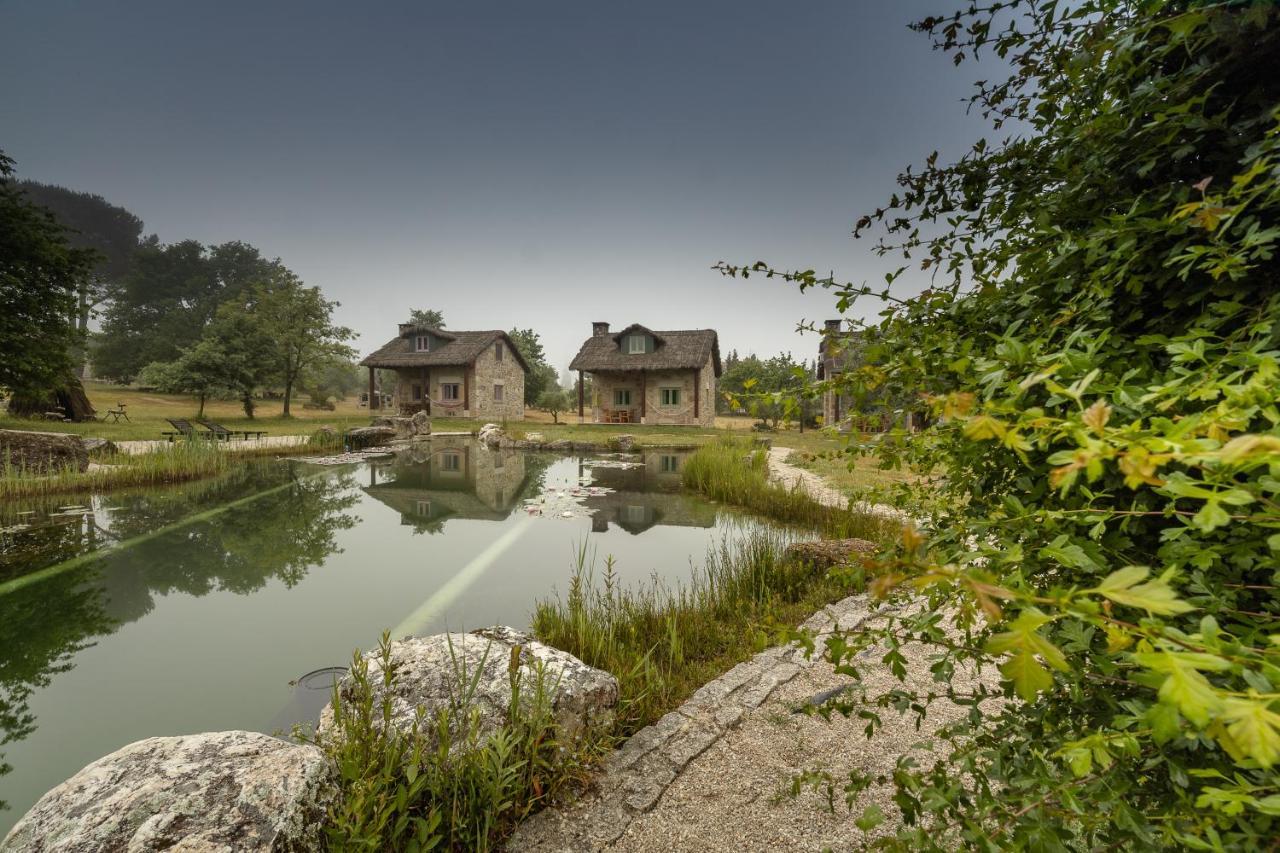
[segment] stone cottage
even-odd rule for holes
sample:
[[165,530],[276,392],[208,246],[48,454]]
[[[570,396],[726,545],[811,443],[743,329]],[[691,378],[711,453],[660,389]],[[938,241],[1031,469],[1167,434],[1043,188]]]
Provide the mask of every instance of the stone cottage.
[[361,365],[369,368],[370,399],[376,403],[375,369],[393,370],[397,380],[391,399],[402,415],[424,411],[433,416],[466,417],[497,420],[523,418],[525,377],[529,367],[510,337],[501,330],[477,331],[450,331],[413,324],[400,324],[397,336],[362,361]]
[[[585,341],[569,367],[579,372],[578,393],[579,422],[586,422],[588,404],[591,423],[625,423],[714,426],[716,388],[721,366],[717,333],[713,330],[656,331],[634,323],[613,335],[608,322],[594,322],[592,336]],[[589,373],[591,381],[590,401],[586,399],[585,377]]]
[[[860,409],[853,405],[853,401],[828,385],[822,395],[822,416],[824,425],[835,427],[842,431],[881,432],[896,428],[915,430],[921,428],[927,421],[918,395],[887,395],[879,392],[864,400]],[[856,368],[861,360],[861,349],[869,343],[865,332],[845,329],[842,320],[827,320],[824,325],[817,361],[817,378],[820,382],[837,380],[845,373]]]
[[[826,320],[819,346],[817,365],[817,380],[822,381],[838,379],[851,363],[856,352],[857,341],[855,333],[843,331],[843,321],[837,320]],[[847,401],[831,387],[827,387],[822,394],[822,417],[824,425],[831,426],[849,426],[849,406]]]

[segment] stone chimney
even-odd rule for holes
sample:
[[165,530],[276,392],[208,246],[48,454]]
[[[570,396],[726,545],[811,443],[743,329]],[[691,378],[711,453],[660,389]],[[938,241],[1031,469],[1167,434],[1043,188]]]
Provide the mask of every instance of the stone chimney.
[[840,332],[843,320],[838,319],[825,321],[825,331],[829,334],[836,334]]
[[606,322],[597,321],[592,323],[593,336],[599,337],[608,335],[610,327],[610,323]]

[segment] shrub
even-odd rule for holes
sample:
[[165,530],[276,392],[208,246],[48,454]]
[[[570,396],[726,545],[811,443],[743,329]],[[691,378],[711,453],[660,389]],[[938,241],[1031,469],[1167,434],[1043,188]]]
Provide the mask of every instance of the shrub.
[[[998,128],[1014,129],[1003,143],[979,142],[953,165],[939,164],[937,154],[899,179],[903,190],[856,228],[885,227],[878,251],[905,256],[935,277],[920,295],[901,297],[893,286],[904,270],[890,271],[884,292],[757,264],[723,267],[727,273],[777,275],[837,290],[843,307],[876,295],[887,302],[862,368],[824,386],[857,395],[928,388],[937,421],[916,440],[889,440],[881,450],[946,478],[917,492],[924,524],[886,555],[871,588],[888,596],[923,590],[929,605],[880,629],[834,640],[828,654],[856,671],[856,651],[868,644],[921,640],[934,647],[936,678],[966,664],[999,665],[1005,702],[962,696],[971,714],[940,733],[948,747],[932,765],[899,764],[891,779],[904,824],[898,842],[919,849],[946,847],[1068,849],[1256,849],[1274,846],[1280,824],[1280,460],[1280,260],[1280,75],[1266,72],[1280,55],[1280,9],[1270,3],[1024,0],[924,20],[918,26],[960,62],[986,50],[1014,62],[1011,78],[981,84],[972,102]],[[925,712],[945,686],[896,693]],[[958,634],[943,629],[947,612],[957,619]]]

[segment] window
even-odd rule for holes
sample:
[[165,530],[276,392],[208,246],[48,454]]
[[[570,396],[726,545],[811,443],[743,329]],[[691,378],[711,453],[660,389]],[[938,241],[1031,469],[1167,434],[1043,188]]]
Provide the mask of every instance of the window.
[[679,404],[680,398],[680,389],[676,388],[660,388],[661,400],[661,405],[666,406],[674,406]]
[[501,384],[495,384],[493,387],[493,402],[503,402],[504,398],[504,386]]
[[444,471],[455,472],[461,470],[461,454],[456,452],[447,452],[441,454],[441,469]]
[[627,505],[622,508],[622,517],[623,521],[633,524],[644,524],[650,520],[650,512],[648,507],[641,505]]
[[430,500],[416,500],[416,512],[418,516],[424,517],[428,517],[431,515],[432,505]]
[[501,469],[505,467],[505,456],[500,452],[493,454],[493,469]]
[[642,354],[646,352],[646,337],[643,335],[632,335],[628,337],[628,354]]
[[415,383],[412,386],[412,401],[421,401],[423,392],[421,384]]
[[613,400],[615,406],[629,406],[631,403],[631,393],[630,389],[614,389]]
[[672,473],[679,471],[679,457],[672,455],[662,455],[660,458],[660,471],[663,473]]
[[460,399],[460,385],[457,383],[447,383],[441,385],[441,391],[442,399],[446,401],[456,401]]
[[430,350],[430,336],[426,335],[418,335],[415,339],[415,350],[421,352],[426,352]]
[[495,360],[502,363],[504,356],[504,344],[501,340],[495,343]]

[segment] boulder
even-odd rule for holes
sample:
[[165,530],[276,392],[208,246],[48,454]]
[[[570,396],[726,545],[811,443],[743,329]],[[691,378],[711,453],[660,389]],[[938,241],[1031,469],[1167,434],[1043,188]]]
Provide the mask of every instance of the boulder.
[[[397,674],[391,689],[391,725],[405,732],[412,728],[421,707],[428,721],[457,703],[463,679],[477,683],[469,705],[478,711],[481,744],[508,721],[511,701],[511,669],[517,662],[523,698],[530,701],[540,669],[562,737],[573,740],[596,728],[610,726],[619,694],[617,680],[607,672],[588,666],[574,656],[536,641],[530,635],[502,625],[469,633],[447,633],[421,638],[409,637],[391,644],[391,658]],[[384,695],[379,651],[367,653],[369,680],[375,687],[375,705],[379,707]],[[320,718],[318,736],[323,738],[333,732],[333,709],[327,706]],[[340,701],[351,701],[353,684],[348,677],[339,686]]]
[[573,443],[566,439],[559,439],[545,444],[544,448],[548,450],[561,452],[573,449]]
[[135,742],[91,764],[44,795],[13,828],[0,847],[6,851],[57,851],[61,853],[96,853],[100,851],[219,850],[320,851],[326,811],[337,795],[336,773],[319,748],[289,743],[263,734],[240,730],[173,737],[156,737]]
[[505,431],[499,425],[492,423],[487,423],[479,429],[477,436],[481,444],[490,448],[498,448],[506,437]]
[[615,437],[614,441],[618,450],[622,452],[631,452],[635,443],[635,436],[630,434],[622,434]]
[[118,451],[117,445],[109,439],[93,437],[83,437],[82,442],[88,455],[94,458],[101,458],[115,455]]
[[395,438],[397,434],[396,429],[390,426],[375,425],[370,427],[356,428],[348,431],[347,438],[353,450],[367,447],[380,445]]
[[545,443],[545,438],[543,434],[539,432],[531,432],[526,435],[524,440],[531,444],[540,444]]
[[819,568],[823,568],[851,563],[857,554],[874,553],[877,549],[875,543],[863,539],[851,538],[836,540],[818,540],[794,543],[788,546],[786,553],[790,558],[809,563]]
[[414,429],[414,423],[412,417],[390,416],[375,418],[371,424],[375,427],[387,427],[392,429],[397,437],[406,438],[410,437],[415,434]]
[[430,416],[424,411],[417,411],[411,418],[411,433],[416,436],[419,435],[431,435],[431,423]]
[[63,433],[35,431],[0,430],[0,464],[35,475],[51,474],[69,468],[82,472],[86,471],[89,463],[88,454],[84,441],[78,435]]

